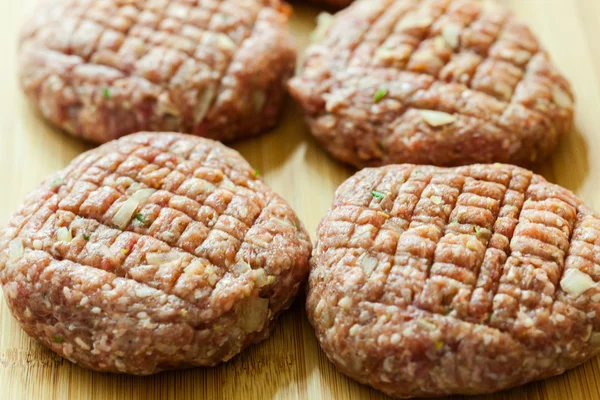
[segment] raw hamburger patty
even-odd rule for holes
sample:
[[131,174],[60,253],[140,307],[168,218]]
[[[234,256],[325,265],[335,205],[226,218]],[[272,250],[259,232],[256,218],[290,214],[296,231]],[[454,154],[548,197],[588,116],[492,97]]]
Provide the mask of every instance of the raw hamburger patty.
[[322,18],[316,36],[322,38],[307,51],[302,72],[290,82],[291,92],[304,110],[312,133],[333,156],[346,163],[361,167],[403,162],[424,164],[449,165],[496,161],[529,164],[545,158],[555,147],[559,138],[567,134],[573,123],[573,96],[569,85],[551,63],[547,54],[527,27],[519,22],[505,9],[470,0],[360,0],[333,18]]
[[600,343],[600,287],[597,283],[600,279],[600,218],[569,191],[546,181],[540,176],[513,166],[495,164],[443,169],[429,166],[399,165],[363,170],[345,182],[337,191],[333,206],[318,228],[316,248],[312,257],[307,310],[321,345],[331,361],[350,377],[397,397],[487,393],[558,374],[583,362],[595,354]]
[[278,0],[102,0],[53,0],[39,5],[34,16],[24,27],[19,51],[21,83],[28,97],[52,123],[73,134],[100,144],[140,130],[163,131],[179,131],[221,140],[230,140],[259,133],[275,124],[283,97],[285,82],[292,74],[295,63],[295,51],[292,38],[287,31],[287,6]]
[[0,275],[6,299],[13,314],[28,334],[71,361],[96,370],[144,375],[179,367],[213,365],[231,358],[247,346],[267,337],[278,314],[289,306],[307,274],[311,245],[306,231],[288,204],[256,177],[254,171],[238,153],[216,142],[186,135],[163,133],[144,133],[129,136],[81,155],[68,167],[45,182],[29,196],[0,235]]

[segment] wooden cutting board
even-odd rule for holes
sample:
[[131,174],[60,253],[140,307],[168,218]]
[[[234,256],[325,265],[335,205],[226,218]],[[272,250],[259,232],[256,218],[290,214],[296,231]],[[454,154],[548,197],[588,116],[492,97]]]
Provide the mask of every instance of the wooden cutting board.
[[[2,300],[0,308],[0,399],[245,399],[387,399],[384,395],[350,380],[336,371],[319,348],[303,309],[303,299],[299,299],[294,307],[283,316],[270,339],[251,348],[225,365],[214,368],[169,372],[146,378],[101,374],[85,370],[61,358],[29,338],[19,327]],[[551,160],[537,168],[547,179],[573,190],[594,209],[600,210],[600,0],[504,0],[522,19],[531,24],[562,70],[572,82],[577,96],[576,130],[563,142]],[[0,111],[0,224],[4,223],[26,194],[48,174],[67,165],[72,158],[91,147],[48,126],[25,101],[17,85],[16,46],[19,25],[26,13],[35,7],[36,0],[0,0]],[[262,174],[267,182],[290,202],[313,236],[319,221],[329,207],[335,188],[353,172],[332,160],[320,149],[304,127],[299,110],[289,101],[278,129],[259,138],[234,145]],[[596,359],[561,376],[479,399],[564,399],[583,400],[600,399],[600,359]],[[301,49],[306,46],[317,10],[306,6],[297,6],[291,24]]]

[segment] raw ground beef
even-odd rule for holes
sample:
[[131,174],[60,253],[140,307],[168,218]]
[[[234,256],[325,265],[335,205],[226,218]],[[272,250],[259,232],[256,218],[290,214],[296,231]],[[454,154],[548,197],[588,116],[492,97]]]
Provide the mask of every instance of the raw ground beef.
[[293,73],[296,57],[293,40],[287,29],[289,6],[278,0],[133,0],[52,0],[41,3],[23,29],[19,51],[19,67],[21,84],[27,96],[53,124],[75,135],[97,143],[103,143],[130,133],[142,131],[178,131],[225,141],[256,134],[273,126],[277,119],[285,90],[285,83]]
[[309,236],[293,211],[283,199],[267,187],[238,153],[214,141],[186,135],[166,133],[143,133],[128,136],[81,155],[65,169],[47,180],[31,194],[0,233],[0,278],[9,308],[24,330],[31,336],[69,360],[94,370],[145,375],[168,369],[192,366],[210,366],[230,359],[246,347],[267,337],[278,314],[290,305],[307,275],[311,246]]
[[315,35],[316,41],[306,52],[301,73],[289,82],[290,90],[304,111],[311,131],[328,152],[341,161],[359,167],[407,162],[419,164],[457,165],[481,162],[503,162],[528,165],[546,158],[573,125],[573,95],[569,84],[557,70],[528,27],[519,22],[503,7],[471,0],[360,0],[333,17],[322,16]]
[[331,209],[319,225],[316,246],[311,263],[307,311],[323,349],[334,364],[350,377],[397,397],[433,396],[488,393],[559,374],[582,363],[598,353],[600,336],[600,218],[570,192],[518,167],[495,164],[453,168],[407,165],[397,165],[361,171],[340,186]]

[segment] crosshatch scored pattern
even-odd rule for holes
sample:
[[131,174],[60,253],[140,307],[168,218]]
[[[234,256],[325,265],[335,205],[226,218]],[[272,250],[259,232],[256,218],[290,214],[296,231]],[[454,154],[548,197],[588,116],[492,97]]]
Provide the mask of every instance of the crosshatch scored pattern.
[[[100,2],[88,0],[58,1],[44,2],[37,11],[40,16],[25,27],[21,41],[22,81],[27,93],[49,119],[66,130],[94,141],[105,142],[127,133],[147,130],[160,131],[184,131],[225,140],[257,133],[274,122],[282,94],[282,79],[292,73],[295,57],[285,26],[284,9],[277,0],[155,0],[143,1],[117,0]],[[263,72],[265,66],[271,66],[267,74]]]
[[[332,153],[348,163],[361,166],[405,160],[425,163],[432,158],[445,165],[470,161],[507,161],[530,163],[547,157],[559,138],[567,134],[573,122],[573,96],[569,84],[557,70],[530,30],[506,10],[495,5],[468,0],[436,0],[414,1],[377,0],[360,2],[332,21],[325,19],[322,39],[306,55],[302,75],[292,82],[292,88],[308,112],[312,128],[317,136]],[[438,128],[429,126],[421,115],[422,110],[434,110],[451,114],[455,119],[454,124]],[[478,148],[476,153],[462,150],[466,141],[480,142],[482,136],[495,145]],[[455,133],[438,139],[440,128]]]
[[[84,363],[81,359],[103,370],[142,373],[165,369],[181,363],[209,365],[236,355],[246,345],[265,337],[275,316],[289,305],[290,295],[297,291],[307,270],[311,244],[308,235],[290,207],[264,184],[247,163],[234,151],[216,142],[161,133],[130,136],[79,157],[64,171],[50,179],[31,195],[0,237],[3,247],[17,238],[25,249],[22,259],[2,259],[6,295],[26,330],[60,353]],[[138,346],[151,349],[150,353],[118,354],[135,329],[145,340],[156,341],[153,345],[143,342]],[[129,217],[125,220],[119,217],[130,201],[141,193],[145,194]],[[166,325],[182,335],[174,341],[182,348],[176,351],[172,343],[160,343],[170,339]],[[98,326],[90,327],[86,321],[89,314],[98,314]],[[247,316],[253,306],[259,311],[256,321],[247,322]],[[125,320],[131,320],[135,327],[120,333]],[[152,353],[159,353],[157,366],[152,365]],[[25,304],[18,302],[20,294],[31,299]],[[127,365],[121,357],[127,357],[139,370]],[[47,316],[52,322],[39,323],[40,316]],[[69,233],[66,240],[60,236],[61,229]],[[98,359],[84,357],[89,353],[97,355]],[[151,255],[161,260],[152,263]],[[266,308],[254,303],[264,301]]]
[[[564,292],[559,284],[568,269],[578,269],[596,282],[600,280],[600,261],[596,239],[600,233],[600,219],[571,193],[525,170],[511,166],[496,164],[492,167],[477,165],[449,169],[421,166],[396,166],[362,170],[338,189],[332,208],[318,229],[308,303],[308,310],[322,342],[332,358],[353,376],[380,374],[381,382],[406,386],[439,388],[467,391],[494,376],[487,389],[526,381],[536,376],[557,373],[594,355],[600,342],[600,290],[597,286],[580,295]],[[471,346],[478,348],[476,355],[489,361],[483,365],[499,365],[494,373],[470,369],[467,355]],[[436,360],[426,374],[422,373],[418,354]],[[453,379],[443,373],[448,364],[456,366]],[[510,371],[501,368],[506,359],[514,359]],[[440,380],[419,386],[421,380],[431,382],[433,376]],[[417,346],[412,335],[423,336]],[[407,375],[397,376],[398,369]]]

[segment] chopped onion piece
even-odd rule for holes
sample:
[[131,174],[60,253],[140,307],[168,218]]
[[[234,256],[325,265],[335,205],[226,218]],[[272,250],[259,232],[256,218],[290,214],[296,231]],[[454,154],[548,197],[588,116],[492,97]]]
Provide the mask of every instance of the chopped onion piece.
[[235,43],[228,35],[224,34],[217,34],[217,41],[218,47],[222,50],[232,50],[236,48],[236,44]]
[[283,226],[288,226],[290,227],[295,228],[294,225],[286,220],[276,217],[271,218],[277,223]]
[[242,260],[232,266],[232,271],[238,275],[241,275],[250,271],[251,271],[251,267],[249,264]]
[[470,250],[472,251],[476,251],[478,247],[476,241],[472,240],[468,240],[467,243],[466,247]]
[[431,196],[430,199],[434,204],[439,205],[443,203],[443,201],[442,197],[438,196]]
[[169,263],[176,260],[180,258],[178,254],[173,252],[165,253],[152,252],[146,254],[146,259],[149,264],[152,265],[158,266]]
[[155,189],[147,188],[146,189],[142,189],[138,190],[133,194],[132,198],[136,200],[141,204],[147,202],[151,195],[155,193],[156,191]]
[[380,47],[375,54],[375,57],[382,61],[387,62],[392,62],[405,60],[409,58],[412,52],[405,47],[402,47],[398,49],[392,49],[385,47]]
[[446,40],[441,36],[437,36],[434,40],[433,45],[434,43],[434,50],[437,52],[442,52],[449,46]]
[[268,242],[257,237],[252,237],[247,240],[247,241],[252,244],[258,247],[265,248],[269,248],[269,242]]
[[194,109],[194,119],[197,124],[203,121],[207,114],[209,110],[213,100],[216,94],[216,90],[212,85],[208,85],[202,92],[198,100]]
[[346,296],[343,297],[343,298],[339,300],[338,305],[339,306],[344,309],[347,310],[349,310],[352,306],[353,303],[350,297]]
[[58,241],[69,242],[71,242],[73,238],[70,229],[66,227],[62,227],[58,229],[57,233],[57,237]]
[[459,43],[460,27],[455,24],[451,23],[443,27],[442,31],[442,35],[447,44],[453,49],[455,49],[458,47]]
[[438,327],[436,325],[428,321],[424,320],[418,320],[417,323],[418,326],[423,329],[430,330],[434,330]]
[[430,125],[434,127],[437,127],[450,124],[456,122],[456,116],[443,112],[431,110],[421,110],[420,112],[424,120]]
[[185,274],[192,275],[201,275],[203,274],[205,270],[205,266],[201,261],[197,260],[191,263],[187,266],[185,267],[184,272]]
[[133,182],[135,183],[132,183],[126,191],[126,192],[128,195],[132,195],[138,191],[139,190],[143,188],[143,186],[142,184],[138,182]]
[[122,204],[120,208],[114,216],[112,220],[117,227],[121,229],[125,229],[129,223],[139,205],[139,201],[133,197],[130,197]]
[[254,108],[256,112],[260,112],[263,109],[267,99],[267,95],[262,91],[254,91],[252,95],[252,101]]
[[594,287],[595,284],[591,277],[577,269],[573,268],[568,268],[564,274],[564,276],[560,283],[560,285],[563,291],[573,296],[579,296],[589,289]]
[[226,178],[224,178],[220,186],[228,190],[233,191],[237,188],[236,187],[234,183],[230,180]]
[[553,88],[552,95],[553,100],[559,107],[564,108],[571,108],[573,105],[571,98],[568,93],[558,86],[554,86]]
[[363,258],[362,263],[362,268],[364,272],[367,277],[370,277],[372,273],[375,269],[378,263],[378,260],[374,257],[367,255]]
[[399,29],[405,30],[419,28],[425,28],[429,26],[434,22],[433,19],[427,16],[411,15],[403,19],[400,23]]
[[22,257],[24,253],[24,249],[22,240],[19,238],[15,238],[9,242],[9,254],[11,263],[16,261]]
[[157,110],[159,114],[164,115],[168,115],[176,117],[180,116],[180,111],[171,99],[168,92],[164,92],[158,96],[157,101]]
[[254,274],[255,280],[257,287],[263,287],[270,283],[270,280],[266,273],[264,269],[260,268],[256,270],[255,269]]
[[252,298],[239,307],[237,314],[241,327],[248,332],[256,332],[262,329],[267,319],[269,308],[269,300],[262,298]]
[[86,350],[86,351],[91,349],[90,345],[85,342],[84,340],[79,337],[77,337],[76,336],[75,341],[82,349]]
[[334,18],[331,14],[325,12],[321,12],[317,17],[317,25],[314,31],[310,35],[310,40],[313,42],[319,42],[324,39],[326,34],[333,22]]
[[152,295],[156,292],[157,292],[155,289],[148,287],[143,286],[143,287],[136,289],[135,292],[136,296],[142,298],[148,297]]

